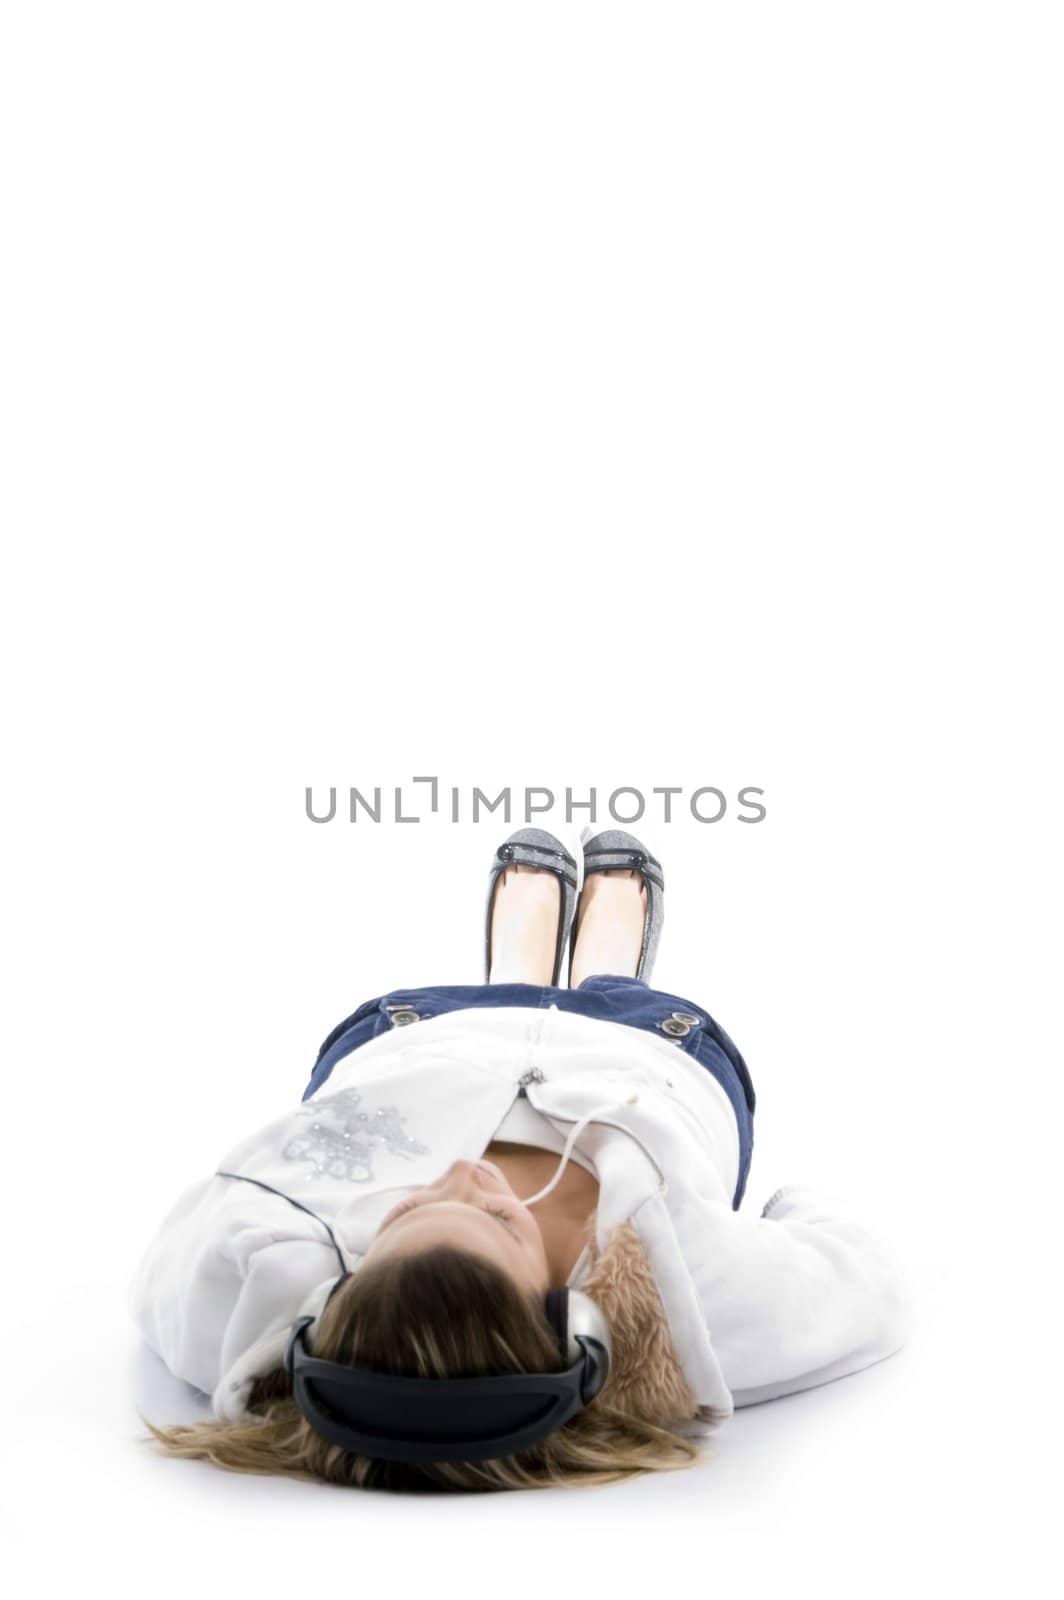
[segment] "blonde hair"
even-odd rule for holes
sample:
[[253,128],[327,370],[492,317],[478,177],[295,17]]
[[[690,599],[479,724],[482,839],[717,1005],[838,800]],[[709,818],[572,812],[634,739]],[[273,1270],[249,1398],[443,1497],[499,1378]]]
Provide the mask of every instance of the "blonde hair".
[[[699,1459],[699,1448],[670,1425],[707,1414],[696,1404],[672,1348],[662,1304],[644,1247],[631,1221],[614,1228],[602,1252],[592,1243],[592,1270],[580,1287],[603,1309],[612,1327],[612,1369],[600,1394],[582,1411],[534,1447],[510,1456],[478,1462],[401,1463],[356,1456],[320,1438],[296,1407],[286,1375],[281,1367],[255,1380],[245,1417],[160,1428],[140,1417],[168,1456],[207,1460],[230,1471],[284,1475],[356,1487],[396,1490],[483,1491],[600,1485],[652,1472],[687,1467]],[[329,1359],[362,1363],[378,1370],[432,1377],[559,1369],[557,1342],[538,1297],[529,1297],[508,1275],[484,1259],[445,1245],[421,1253],[366,1263],[335,1293],[311,1335],[314,1352]]]

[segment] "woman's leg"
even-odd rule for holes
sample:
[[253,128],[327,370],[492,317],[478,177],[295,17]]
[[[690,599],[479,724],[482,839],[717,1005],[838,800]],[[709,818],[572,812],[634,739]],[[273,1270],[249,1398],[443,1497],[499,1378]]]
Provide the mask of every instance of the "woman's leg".
[[637,871],[616,869],[591,875],[585,880],[573,933],[573,955],[571,987],[576,988],[585,977],[596,975],[636,976],[646,915],[646,893],[641,874]]
[[490,983],[522,982],[543,986],[549,985],[552,978],[560,908],[560,884],[555,874],[524,865],[515,865],[505,869],[497,881],[492,911]]

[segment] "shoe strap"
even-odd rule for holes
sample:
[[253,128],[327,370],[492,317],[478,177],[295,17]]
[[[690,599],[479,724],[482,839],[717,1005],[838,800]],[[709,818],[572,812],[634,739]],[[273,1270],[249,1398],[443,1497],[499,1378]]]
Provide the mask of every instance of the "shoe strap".
[[660,864],[646,852],[606,847],[585,851],[585,874],[626,867],[639,869],[643,875],[660,888],[664,887]]
[[[576,862],[565,852],[526,842],[506,843],[497,847],[496,858],[501,862],[513,862],[532,865],[538,864],[535,858],[552,861],[558,864],[551,869],[575,886],[577,875]],[[526,856],[534,859],[526,861]]]

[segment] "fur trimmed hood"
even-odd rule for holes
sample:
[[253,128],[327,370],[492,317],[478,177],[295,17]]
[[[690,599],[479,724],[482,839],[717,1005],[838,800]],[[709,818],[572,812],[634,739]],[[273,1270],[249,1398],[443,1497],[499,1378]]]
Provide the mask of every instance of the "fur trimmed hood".
[[614,1228],[603,1250],[594,1249],[592,1267],[580,1287],[607,1315],[614,1343],[614,1362],[603,1393],[619,1408],[662,1427],[704,1421],[698,1401],[687,1382],[672,1343],[668,1323],[646,1248],[630,1220]]

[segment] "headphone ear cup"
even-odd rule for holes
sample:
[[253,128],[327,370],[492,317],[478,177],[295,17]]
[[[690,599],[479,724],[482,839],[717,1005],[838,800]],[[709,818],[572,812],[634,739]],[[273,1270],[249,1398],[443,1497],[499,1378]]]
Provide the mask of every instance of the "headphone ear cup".
[[581,1359],[588,1361],[589,1351],[586,1340],[591,1341],[596,1353],[589,1366],[588,1379],[591,1394],[598,1392],[605,1381],[612,1358],[612,1336],[608,1320],[598,1305],[581,1291],[565,1286],[549,1290],[545,1298],[545,1312],[557,1339],[559,1354],[566,1368]]
[[296,1348],[307,1328],[313,1325],[315,1319],[310,1315],[299,1317],[293,1325],[286,1347],[284,1357],[284,1369],[290,1382],[294,1382],[294,1367]]
[[567,1290],[568,1300],[566,1312],[568,1343],[573,1352],[572,1360],[583,1354],[585,1365],[582,1392],[585,1405],[603,1388],[609,1374],[613,1355],[613,1339],[608,1319],[599,1305],[581,1290]]
[[566,1368],[582,1355],[579,1346],[570,1347],[569,1330],[569,1290],[567,1286],[550,1288],[545,1297],[545,1313],[555,1335],[560,1358]]

